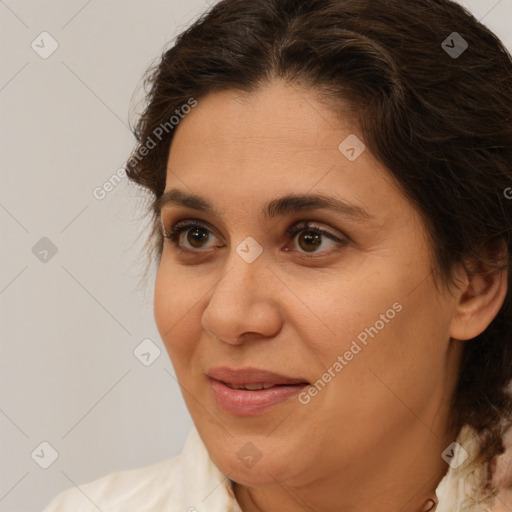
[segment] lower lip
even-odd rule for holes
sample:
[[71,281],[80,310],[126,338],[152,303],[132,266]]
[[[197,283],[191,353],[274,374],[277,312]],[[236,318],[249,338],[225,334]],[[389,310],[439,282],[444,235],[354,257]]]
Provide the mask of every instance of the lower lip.
[[251,416],[261,414],[271,407],[275,405],[289,400],[302,391],[309,384],[304,384],[284,386],[276,386],[272,388],[254,391],[233,389],[221,382],[210,378],[211,387],[215,398],[222,409],[234,415],[245,416]]

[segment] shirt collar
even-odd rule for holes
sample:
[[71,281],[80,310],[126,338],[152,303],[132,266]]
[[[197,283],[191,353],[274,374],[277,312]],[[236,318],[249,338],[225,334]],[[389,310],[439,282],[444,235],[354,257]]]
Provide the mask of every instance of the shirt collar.
[[182,453],[182,464],[184,475],[184,502],[189,507],[186,512],[200,512],[208,510],[208,512],[242,512],[235,498],[231,482],[215,465],[211,459],[201,438],[194,425],[187,438]]

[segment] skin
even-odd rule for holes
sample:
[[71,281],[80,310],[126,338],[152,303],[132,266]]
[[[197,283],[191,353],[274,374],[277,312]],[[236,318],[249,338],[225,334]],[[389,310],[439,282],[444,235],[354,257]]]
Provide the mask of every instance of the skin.
[[[190,251],[181,253],[166,239],[154,287],[155,320],[179,380],[187,407],[215,465],[234,482],[234,493],[243,511],[412,511],[429,510],[427,503],[448,467],[440,455],[454,438],[448,429],[449,399],[453,393],[463,342],[481,333],[497,314],[506,294],[506,274],[469,278],[460,268],[456,271],[462,285],[453,291],[435,287],[424,225],[418,213],[400,192],[387,169],[366,149],[355,161],[349,161],[337,148],[350,133],[364,139],[351,115],[337,115],[311,91],[276,81],[253,92],[224,91],[207,94],[177,127],[169,156],[166,186],[201,195],[213,203],[220,215],[206,214],[187,207],[168,205],[161,212],[165,229],[182,219],[196,219],[207,223],[209,239],[193,247],[186,231],[181,235],[182,248]],[[255,417],[240,417],[225,413],[214,401],[206,371],[217,366],[256,367],[315,383],[366,327],[372,326],[396,301],[403,307],[368,343],[307,405],[294,398]],[[267,220],[259,212],[265,202],[290,193],[324,193],[364,207],[376,218],[370,223],[325,210],[302,211]],[[323,237],[313,260],[300,232],[291,240],[285,234],[287,228],[306,219],[347,242],[343,247]],[[247,263],[235,250],[248,235],[254,238],[264,251],[253,263]],[[249,441],[261,452],[261,459],[249,469],[236,454]]]

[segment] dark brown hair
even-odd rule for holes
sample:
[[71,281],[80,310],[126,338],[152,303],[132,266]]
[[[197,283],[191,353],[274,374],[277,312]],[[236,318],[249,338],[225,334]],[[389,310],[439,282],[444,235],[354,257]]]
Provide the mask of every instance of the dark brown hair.
[[[375,157],[385,164],[396,183],[422,216],[427,229],[435,272],[442,276],[442,284],[454,284],[453,265],[475,261],[467,271],[490,272],[496,269],[508,269],[508,292],[503,307],[485,331],[465,344],[458,383],[451,408],[454,433],[467,423],[480,433],[483,441],[480,456],[487,463],[503,451],[502,436],[511,415],[511,402],[505,388],[512,378],[512,314],[510,261],[512,220],[512,203],[505,192],[512,184],[512,57],[495,35],[458,4],[445,0],[221,0],[184,32],[146,74],[147,104],[134,129],[138,144],[127,163],[128,177],[151,192],[152,232],[150,238],[153,253],[161,256],[163,240],[158,221],[156,202],[165,190],[167,160],[174,128],[168,120],[192,100],[199,100],[208,93],[229,89],[250,92],[278,78],[320,94],[330,105],[349,104],[357,114],[364,141]],[[140,151],[155,144],[149,151]]]

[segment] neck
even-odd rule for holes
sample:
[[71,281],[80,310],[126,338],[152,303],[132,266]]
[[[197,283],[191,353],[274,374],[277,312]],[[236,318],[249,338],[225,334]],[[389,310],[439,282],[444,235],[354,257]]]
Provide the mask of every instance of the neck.
[[[235,495],[240,506],[243,512],[264,512],[264,510],[258,506],[246,488],[235,483],[234,486]],[[437,508],[438,500],[434,491],[427,496],[423,498],[423,504],[414,510],[420,512],[434,512]],[[297,507],[293,510],[302,511],[317,511],[317,508],[305,508],[297,502]],[[289,509],[284,509],[280,508],[280,510],[287,510]]]

